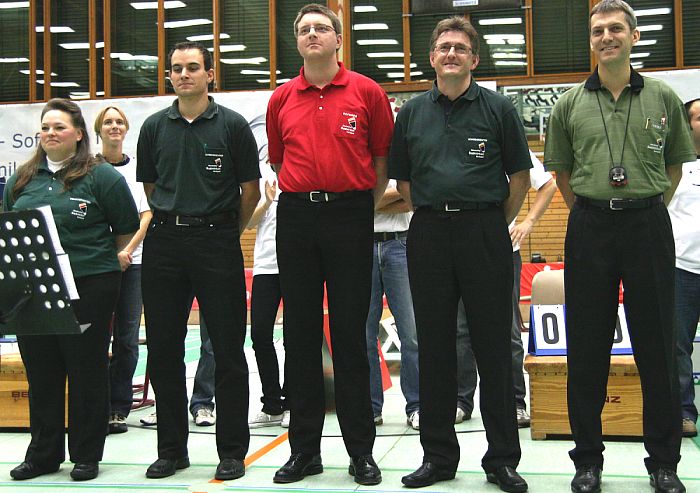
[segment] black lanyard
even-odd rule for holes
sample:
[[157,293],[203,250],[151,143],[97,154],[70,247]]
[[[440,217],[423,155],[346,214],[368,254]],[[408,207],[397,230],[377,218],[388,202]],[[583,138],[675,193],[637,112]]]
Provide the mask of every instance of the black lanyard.
[[[612,150],[602,108],[599,97],[598,91],[595,92],[604,128],[611,161],[611,169],[616,166],[614,162]],[[622,162],[624,154],[628,131],[630,118],[633,93],[630,91],[630,99],[626,124],[622,147],[621,155],[620,160],[618,166],[622,166]]]

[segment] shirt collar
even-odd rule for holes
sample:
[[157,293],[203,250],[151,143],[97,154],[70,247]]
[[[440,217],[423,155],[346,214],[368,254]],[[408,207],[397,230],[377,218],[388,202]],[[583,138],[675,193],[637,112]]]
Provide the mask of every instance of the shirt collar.
[[[457,98],[454,102],[462,98],[471,101],[475,100],[480,94],[480,87],[472,77],[470,84],[466,91]],[[437,102],[443,99],[447,99],[447,97],[440,92],[437,86],[437,81],[435,81],[430,91],[430,96],[433,102]]]
[[[348,70],[344,66],[343,62],[338,62],[339,69],[333,79],[328,85],[341,86],[347,86],[349,81],[349,77]],[[302,66],[300,70],[300,76],[298,90],[303,91],[311,87],[316,87],[308,82],[305,77],[304,72],[304,67]]]
[[[209,101],[207,109],[201,114],[196,118],[203,118],[210,119],[214,117],[218,112],[218,105],[214,101],[214,99],[210,96],[208,96],[208,101]],[[175,120],[181,118],[183,118],[179,110],[179,100],[176,98],[173,102],[166,115],[171,119]]]
[[[630,86],[633,92],[637,94],[644,88],[644,78],[631,67],[630,80]],[[584,86],[587,90],[600,90],[602,87],[598,71],[598,67],[597,65],[594,71],[587,79]]]

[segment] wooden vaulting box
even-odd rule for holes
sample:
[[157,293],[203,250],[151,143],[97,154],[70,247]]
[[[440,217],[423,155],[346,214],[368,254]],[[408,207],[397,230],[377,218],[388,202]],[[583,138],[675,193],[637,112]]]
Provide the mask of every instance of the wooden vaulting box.
[[[29,393],[25,369],[19,353],[0,354],[0,428],[29,428]],[[67,390],[66,386],[66,409],[65,413],[67,426],[68,407]]]
[[[530,395],[531,435],[533,439],[544,439],[554,435],[571,435],[567,405],[567,364],[565,356],[542,356],[526,355],[524,366],[529,375]],[[642,396],[639,375],[633,356],[621,356],[611,356],[606,399],[601,418],[603,436],[642,436]]]

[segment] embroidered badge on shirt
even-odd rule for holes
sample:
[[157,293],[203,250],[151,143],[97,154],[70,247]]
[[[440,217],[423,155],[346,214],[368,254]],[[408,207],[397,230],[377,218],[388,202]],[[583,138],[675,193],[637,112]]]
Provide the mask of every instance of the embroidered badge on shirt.
[[481,138],[468,138],[469,156],[471,156],[480,159],[484,159],[487,146],[487,139]]
[[[357,115],[352,113],[346,112],[341,113],[345,119],[345,123],[341,123],[341,130],[345,132],[346,134],[350,135],[354,135],[357,127]],[[341,118],[341,122],[343,121]]]
[[78,203],[73,205],[75,206],[71,212],[71,215],[83,221],[87,215],[88,210],[88,206],[90,203],[90,201],[84,199],[78,198],[72,198],[71,196],[70,200]]

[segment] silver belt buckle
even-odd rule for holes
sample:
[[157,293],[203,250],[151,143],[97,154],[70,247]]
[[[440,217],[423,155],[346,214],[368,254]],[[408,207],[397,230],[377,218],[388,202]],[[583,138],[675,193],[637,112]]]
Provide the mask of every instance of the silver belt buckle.
[[615,201],[621,201],[625,199],[619,198],[611,198],[609,201],[609,208],[612,210],[616,211],[623,210],[623,208],[621,207],[617,207],[614,205]]
[[[328,195],[326,192],[316,191],[313,191],[309,192],[309,200],[312,202],[328,202]],[[316,199],[314,198],[314,194],[322,194],[325,200],[321,199]]]
[[445,207],[444,210],[450,212],[460,211],[462,209],[456,208],[451,208],[449,207],[449,203],[445,203]]
[[178,226],[183,226],[187,227],[191,226],[189,224],[181,223],[180,222],[180,217],[181,216],[177,215],[175,225]]

